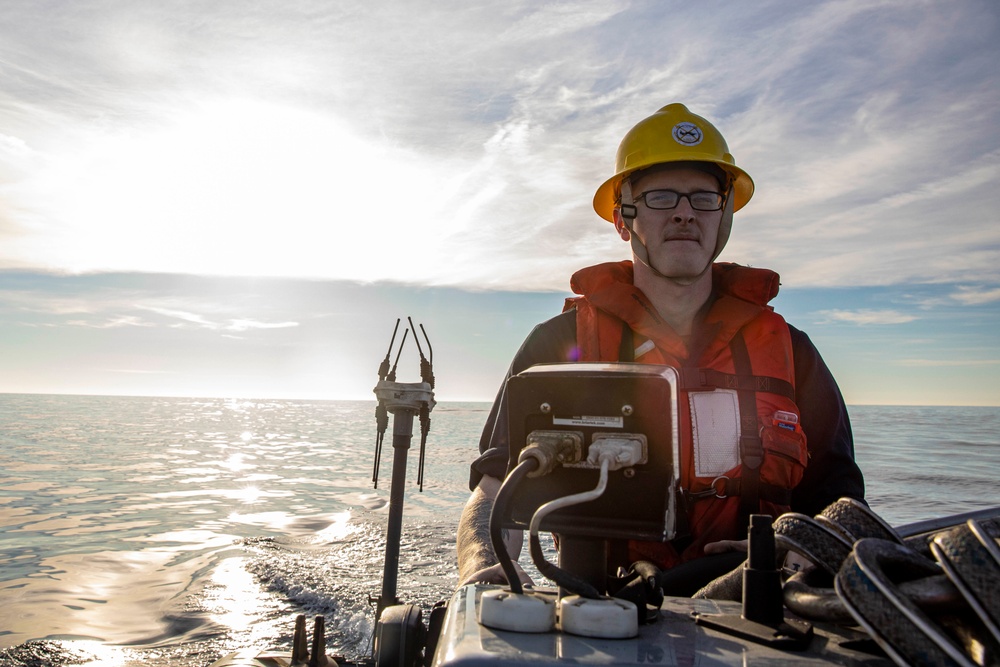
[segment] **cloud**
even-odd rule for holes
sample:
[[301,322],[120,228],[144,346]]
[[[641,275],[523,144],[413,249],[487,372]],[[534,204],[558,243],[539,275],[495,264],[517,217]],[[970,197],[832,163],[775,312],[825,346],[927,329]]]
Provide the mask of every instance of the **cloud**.
[[171,375],[176,374],[176,371],[164,370],[134,369],[107,368],[105,369],[101,369],[102,372],[131,375]]
[[991,288],[967,286],[958,286],[957,291],[950,294],[951,298],[965,305],[981,305],[1000,301],[1000,287],[995,288]]
[[253,329],[274,329],[298,327],[300,323],[291,321],[281,322],[260,322],[255,320],[245,319],[238,319],[236,320],[230,320],[224,325],[224,329],[230,331],[245,331]]
[[733,153],[758,183],[754,201],[738,215],[726,259],[776,268],[790,285],[813,286],[1000,281],[1000,195],[992,185],[1000,175],[1000,49],[995,12],[986,3],[798,3],[790,0],[683,7],[660,3],[393,2],[360,7],[319,1],[218,4],[90,1],[70,12],[44,12],[30,0],[13,0],[0,25],[0,64],[7,78],[0,92],[0,173],[15,175],[0,194],[0,266],[75,272],[118,271],[303,277],[527,290],[562,290],[575,268],[625,256],[627,249],[589,207],[595,187],[609,176],[618,142],[634,123],[668,102],[682,101],[720,126]]
[[137,306],[142,310],[149,311],[170,319],[181,320],[172,326],[180,328],[192,324],[195,328],[205,329],[213,331],[240,332],[258,329],[277,329],[298,327],[299,323],[294,321],[272,322],[266,322],[245,318],[238,318],[223,320],[214,320],[199,314],[178,310],[153,306]]
[[911,367],[976,367],[1000,365],[1000,359],[903,359],[896,362],[899,365]]
[[[148,277],[134,275],[126,279],[109,278],[107,286],[94,286],[94,279],[78,278],[53,279],[49,277],[36,279],[23,289],[0,290],[0,312],[13,311],[20,326],[51,327],[66,326],[97,329],[164,326],[239,333],[257,330],[287,329],[300,326],[299,322],[282,316],[283,306],[287,305],[288,295],[282,294],[275,303],[262,299],[252,289],[245,291],[245,284],[234,286],[224,283],[200,282],[228,295],[228,299],[196,297],[190,287],[185,287],[169,277]],[[118,286],[116,282],[125,282],[136,286],[126,288]],[[148,283],[146,288],[137,287],[143,282]]]
[[138,306],[139,309],[144,310],[158,314],[167,318],[179,320],[186,323],[193,324],[199,327],[211,329],[218,329],[217,325],[201,315],[178,310],[152,306]]
[[41,314],[60,315],[83,314],[92,313],[101,307],[95,305],[93,295],[87,296],[76,296],[47,294],[34,290],[9,290],[0,290],[0,308],[7,307],[26,312]]
[[824,323],[841,322],[856,324],[861,326],[903,324],[915,321],[919,317],[894,310],[873,310],[863,309],[854,311],[846,310],[821,310],[817,313],[825,319]]
[[126,315],[118,316],[102,321],[94,322],[87,320],[67,320],[65,325],[99,329],[110,329],[124,327],[152,327],[154,325],[135,316]]

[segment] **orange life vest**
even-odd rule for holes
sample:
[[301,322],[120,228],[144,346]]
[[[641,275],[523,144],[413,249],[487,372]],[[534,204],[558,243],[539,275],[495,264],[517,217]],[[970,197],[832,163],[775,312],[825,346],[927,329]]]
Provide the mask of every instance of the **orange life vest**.
[[801,480],[809,456],[794,397],[794,375],[791,340],[787,324],[767,303],[778,293],[778,275],[772,271],[724,263],[713,264],[714,300],[703,320],[696,325],[691,353],[682,338],[663,320],[643,293],[634,286],[631,261],[591,266],[575,273],[570,284],[579,296],[567,299],[566,310],[575,308],[580,361],[629,361],[634,349],[634,362],[671,365],[680,371],[679,419],[681,435],[680,482],[687,529],[685,538],[671,543],[629,542],[629,561],[650,560],[665,568],[702,556],[704,545],[720,539],[745,539],[749,513],[764,513],[775,517],[789,509],[791,491]]

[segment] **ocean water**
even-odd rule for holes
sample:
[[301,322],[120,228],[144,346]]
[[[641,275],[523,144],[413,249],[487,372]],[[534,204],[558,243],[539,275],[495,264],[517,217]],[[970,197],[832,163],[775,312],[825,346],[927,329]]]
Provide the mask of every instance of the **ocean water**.
[[[295,613],[326,616],[329,652],[353,656],[365,655],[373,626],[370,598],[380,594],[392,453],[390,429],[386,436],[379,487],[373,489],[374,401],[348,402],[0,395],[0,665],[206,665],[227,652],[247,646],[288,648]],[[1000,504],[1000,488],[993,475],[1000,467],[1000,408],[941,408],[852,406],[858,460],[866,474],[870,504],[888,521],[898,524]],[[457,582],[454,561],[455,525],[467,497],[468,468],[490,405],[484,403],[442,403],[433,411],[422,493],[416,488],[417,436],[410,451],[399,579],[399,598],[427,608],[450,594]]]

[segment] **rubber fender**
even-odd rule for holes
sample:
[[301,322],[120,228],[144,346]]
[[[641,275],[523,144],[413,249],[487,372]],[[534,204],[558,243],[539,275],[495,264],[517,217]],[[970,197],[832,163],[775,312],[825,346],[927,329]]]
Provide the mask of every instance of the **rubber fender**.
[[375,650],[375,667],[416,667],[421,664],[423,652],[426,641],[426,631],[422,621],[422,613],[420,607],[415,605],[394,605],[383,610],[376,629]]
[[996,542],[1000,535],[1000,521],[978,521],[970,519],[963,525],[937,535],[931,545],[932,552],[953,583],[990,632],[1000,646],[1000,545]]
[[828,506],[815,518],[818,522],[840,534],[852,544],[861,538],[877,538],[903,544],[903,540],[894,529],[862,502],[851,498],[842,498]]
[[849,612],[891,658],[899,665],[932,665],[944,667],[975,667],[975,663],[965,651],[965,647],[958,646],[949,634],[900,590],[900,585],[941,574],[938,565],[900,544],[875,538],[866,538],[858,541],[835,578],[835,589]]
[[853,622],[853,617],[846,608],[834,589],[834,577],[822,568],[810,567],[793,575],[784,583],[783,590],[784,603],[789,609],[802,618],[815,621],[845,624]]
[[802,555],[832,575],[836,575],[845,560],[851,552],[852,542],[825,522],[820,522],[813,518],[797,513],[784,513],[774,523],[775,539],[779,546]]

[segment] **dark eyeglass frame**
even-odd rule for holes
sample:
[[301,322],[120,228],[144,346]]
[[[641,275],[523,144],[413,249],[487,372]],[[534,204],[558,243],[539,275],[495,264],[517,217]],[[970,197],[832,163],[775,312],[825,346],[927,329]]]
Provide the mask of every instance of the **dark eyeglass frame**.
[[[682,198],[687,200],[692,209],[707,212],[721,210],[725,204],[726,196],[722,193],[710,191],[699,191],[688,193],[683,193],[668,189],[656,189],[646,191],[633,198],[637,202],[642,200],[646,207],[652,210],[672,210],[678,206]],[[647,196],[653,193],[670,193],[676,196],[675,202],[670,206],[654,206],[650,205]],[[694,198],[700,195],[713,195],[716,199],[716,203],[707,208],[701,205],[697,204]]]

